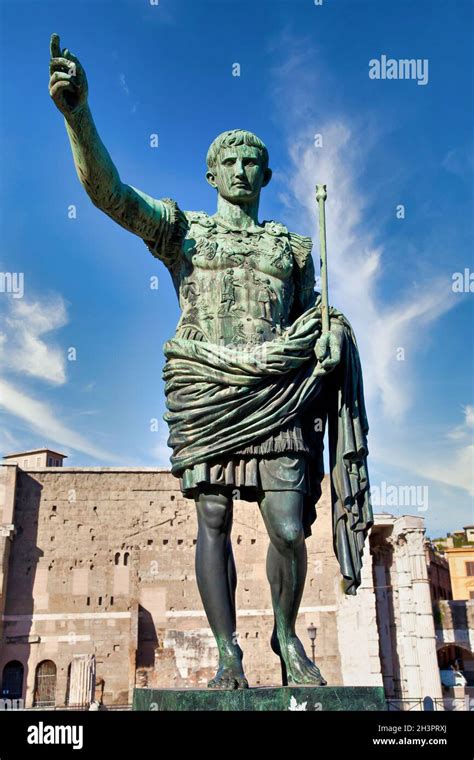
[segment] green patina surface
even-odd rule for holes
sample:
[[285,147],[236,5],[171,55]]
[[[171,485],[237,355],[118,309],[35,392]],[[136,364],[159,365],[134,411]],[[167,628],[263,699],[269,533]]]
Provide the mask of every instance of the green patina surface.
[[[88,102],[88,81],[78,57],[61,47],[59,36],[51,35],[49,94],[63,116],[79,180],[93,203],[119,225],[142,239],[154,256],[168,268],[182,312],[175,334],[165,345],[165,388],[172,471],[180,479],[182,494],[196,501],[199,528],[196,546],[196,577],[204,609],[219,652],[218,670],[208,687],[218,690],[214,698],[206,692],[180,692],[179,703],[213,704],[242,705],[237,709],[287,709],[288,690],[248,690],[237,639],[235,594],[237,577],[231,542],[233,500],[258,501],[270,541],[266,563],[275,621],[270,647],[280,658],[283,684],[325,685],[325,680],[316,664],[309,659],[294,629],[307,573],[307,553],[304,539],[310,535],[324,474],[323,439],[328,430],[334,545],[347,595],[354,595],[360,583],[364,542],[373,520],[366,460],[368,424],[364,404],[362,374],[356,341],[350,324],[340,312],[328,306],[324,204],[327,188],[317,185],[320,222],[322,295],[316,291],[311,238],[290,231],[278,221],[259,221],[260,192],[271,180],[268,149],[260,138],[245,129],[226,130],[216,137],[208,150],[206,180],[217,191],[217,212],[184,211],[174,199],[155,197],[124,183],[96,128]],[[320,697],[328,705],[340,705],[339,690],[330,690]],[[245,690],[241,696],[222,690],[234,687]],[[301,704],[315,696],[297,696]]]
[[317,687],[306,686],[296,687],[290,686],[233,690],[187,689],[134,689],[133,711],[342,711],[382,711],[386,709],[383,687]]

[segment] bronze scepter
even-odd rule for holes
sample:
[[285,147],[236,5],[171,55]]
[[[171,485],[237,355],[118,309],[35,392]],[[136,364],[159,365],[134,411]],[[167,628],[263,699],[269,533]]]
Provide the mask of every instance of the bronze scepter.
[[328,288],[327,258],[326,243],[326,231],[325,208],[325,202],[327,198],[327,186],[319,183],[316,187],[316,198],[319,208],[319,224],[320,246],[320,267],[321,289],[321,304],[322,330],[323,334],[329,332],[330,328],[329,313]]

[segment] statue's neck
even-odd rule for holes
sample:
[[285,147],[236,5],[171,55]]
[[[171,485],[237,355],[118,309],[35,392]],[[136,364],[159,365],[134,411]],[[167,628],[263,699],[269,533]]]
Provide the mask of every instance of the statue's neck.
[[252,228],[258,225],[258,218],[259,198],[251,203],[242,205],[232,204],[218,194],[217,213],[218,217],[231,226],[237,229],[243,229]]

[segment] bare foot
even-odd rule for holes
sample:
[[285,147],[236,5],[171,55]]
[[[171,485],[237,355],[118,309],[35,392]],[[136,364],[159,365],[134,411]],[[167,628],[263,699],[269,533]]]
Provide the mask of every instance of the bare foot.
[[242,663],[242,649],[240,652],[220,658],[219,667],[215,677],[208,682],[208,689],[232,689],[230,690],[249,688],[248,682],[244,674]]
[[282,665],[282,673],[284,685],[295,684],[305,684],[319,686],[326,686],[327,682],[322,675],[319,669],[307,656],[300,640],[295,636],[290,636],[286,641],[283,647],[281,646],[278,638],[274,631],[272,636],[271,645],[274,652],[280,657]]

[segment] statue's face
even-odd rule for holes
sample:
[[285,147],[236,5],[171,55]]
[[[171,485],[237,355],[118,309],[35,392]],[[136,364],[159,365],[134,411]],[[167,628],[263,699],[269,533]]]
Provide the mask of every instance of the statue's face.
[[270,181],[271,171],[263,167],[261,154],[259,149],[251,146],[242,145],[234,147],[222,149],[218,155],[216,165],[211,173],[211,170],[206,175],[209,183],[218,190],[219,194],[228,202],[239,205],[250,203],[258,199],[262,187]]

